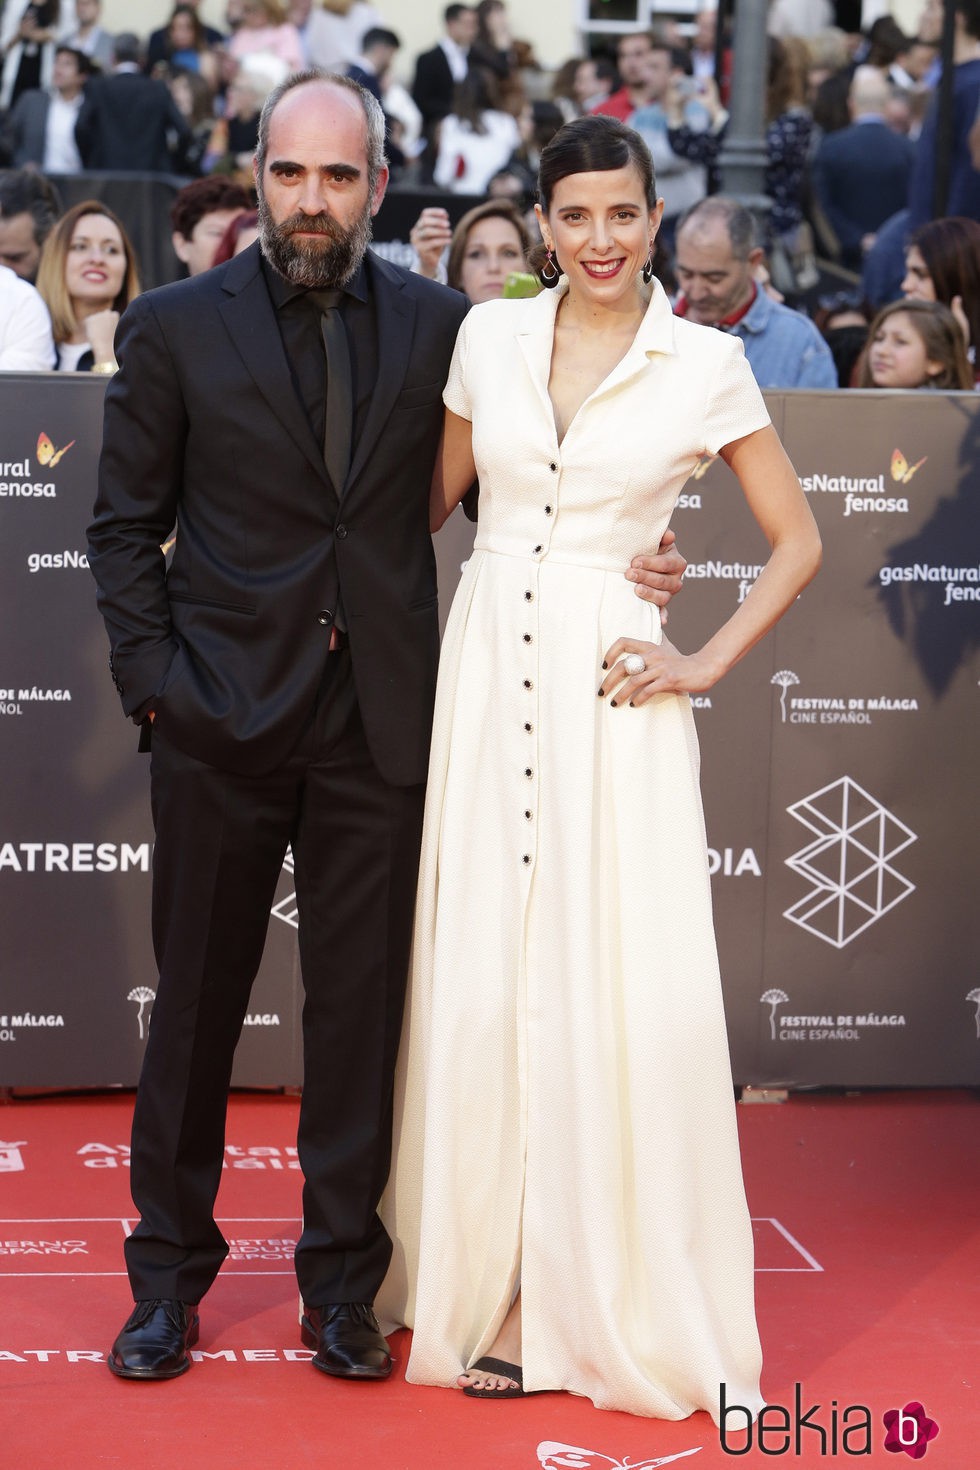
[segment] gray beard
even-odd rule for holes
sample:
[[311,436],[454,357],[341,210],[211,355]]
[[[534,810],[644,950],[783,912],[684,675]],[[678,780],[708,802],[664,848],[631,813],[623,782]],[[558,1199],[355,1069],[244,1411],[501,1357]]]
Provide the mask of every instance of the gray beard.
[[[319,289],[346,286],[358,271],[371,238],[370,202],[349,229],[345,229],[327,215],[313,216],[294,214],[279,224],[274,221],[264,197],[260,193],[258,201],[258,219],[261,249],[274,270],[292,284],[309,289]],[[297,230],[315,230],[323,239],[295,238]]]

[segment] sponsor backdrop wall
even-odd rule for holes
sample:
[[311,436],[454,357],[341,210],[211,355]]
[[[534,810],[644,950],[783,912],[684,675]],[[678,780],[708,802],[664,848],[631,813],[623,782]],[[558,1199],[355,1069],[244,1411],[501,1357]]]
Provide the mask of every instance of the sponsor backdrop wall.
[[[980,651],[980,401],[972,395],[769,394],[770,409],[806,488],[826,544],[824,570],[775,632],[696,705],[717,924],[736,1082],[760,1085],[960,1085],[980,1082],[980,1000],[976,776]],[[0,1086],[94,1086],[134,1083],[152,1013],[156,978],[149,938],[151,833],[147,762],[117,702],[83,547],[96,478],[104,382],[99,378],[7,375],[0,409],[0,744]],[[691,568],[671,614],[669,633],[680,648],[695,648],[739,604],[767,553],[728,468],[717,459],[698,464],[673,521]],[[236,1060],[239,1085],[295,1085],[301,1078],[295,903],[287,862],[270,919],[268,944]],[[444,609],[472,540],[472,527],[458,513],[437,540]],[[651,873],[651,986],[659,945],[683,946],[683,936],[656,907]]]

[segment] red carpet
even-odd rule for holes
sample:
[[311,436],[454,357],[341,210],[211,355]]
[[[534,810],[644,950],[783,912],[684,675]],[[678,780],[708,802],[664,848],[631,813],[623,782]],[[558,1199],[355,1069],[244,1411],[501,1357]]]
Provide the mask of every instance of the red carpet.
[[[675,1424],[603,1412],[563,1394],[483,1405],[450,1390],[413,1388],[402,1381],[407,1335],[396,1337],[397,1373],[388,1384],[346,1384],[314,1373],[299,1342],[290,1255],[299,1209],[299,1177],[290,1154],[298,1108],[294,1098],[234,1097],[229,1115],[227,1168],[217,1210],[234,1251],[202,1309],[202,1337],[194,1370],[169,1384],[134,1384],[115,1381],[104,1367],[104,1351],[130,1308],[120,1248],[130,1209],[126,1160],[130,1096],[18,1100],[0,1108],[0,1465],[5,1470],[303,1470],[434,1470],[582,1470],[667,1463],[698,1467],[872,1463],[901,1470],[913,1457],[885,1449],[885,1413],[917,1401],[940,1429],[922,1457],[930,1470],[971,1470],[980,1465],[980,1351],[978,1109],[974,1095],[954,1092],[792,1098],[787,1104],[739,1108],[748,1195],[757,1230],[759,1317],[766,1360],[763,1387],[771,1409],[765,1442],[739,1455],[727,1453],[706,1414]],[[729,1451],[745,1447],[742,1416],[732,1416]],[[796,1383],[809,1427],[794,1428]],[[911,1439],[912,1420],[898,1423]]]

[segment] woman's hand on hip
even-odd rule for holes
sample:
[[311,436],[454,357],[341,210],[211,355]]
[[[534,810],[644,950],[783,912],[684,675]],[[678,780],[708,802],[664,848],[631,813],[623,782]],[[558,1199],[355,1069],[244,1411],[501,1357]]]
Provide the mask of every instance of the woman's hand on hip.
[[[699,654],[682,655],[666,640],[659,644],[647,643],[631,638],[622,638],[615,641],[606,652],[603,668],[605,673],[597,694],[601,697],[609,697],[610,706],[640,706],[657,694],[703,692],[715,684],[724,671]],[[642,669],[634,662],[636,658],[642,661]]]

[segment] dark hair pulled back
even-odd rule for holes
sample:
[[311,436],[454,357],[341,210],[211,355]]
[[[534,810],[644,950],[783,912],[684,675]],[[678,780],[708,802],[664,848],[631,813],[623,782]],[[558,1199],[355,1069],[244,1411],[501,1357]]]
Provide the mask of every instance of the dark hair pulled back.
[[[564,178],[583,173],[613,171],[633,165],[640,176],[648,209],[654,209],[657,197],[654,165],[649,149],[639,134],[617,119],[599,114],[574,119],[562,126],[541,152],[538,176],[538,191],[541,206],[545,213],[549,211],[555,187]],[[529,264],[548,288],[555,286],[559,278],[552,266],[546,275],[541,272],[547,265],[547,252],[542,244],[530,251]]]
[[638,133],[617,119],[603,115],[590,115],[569,121],[557,132],[541,153],[538,177],[538,189],[542,207],[547,213],[556,185],[564,178],[586,172],[611,171],[633,165],[641,177],[648,207],[652,209],[656,202],[656,182],[652,157],[646,144]]

